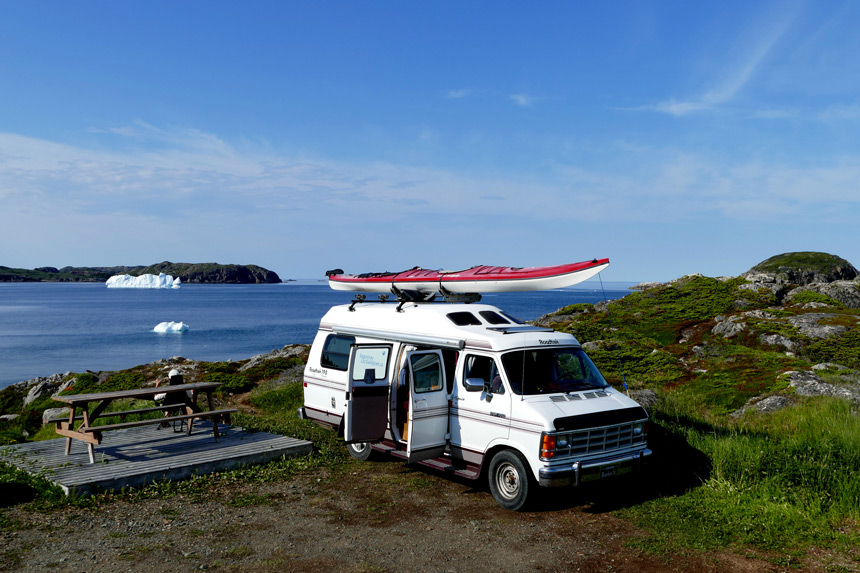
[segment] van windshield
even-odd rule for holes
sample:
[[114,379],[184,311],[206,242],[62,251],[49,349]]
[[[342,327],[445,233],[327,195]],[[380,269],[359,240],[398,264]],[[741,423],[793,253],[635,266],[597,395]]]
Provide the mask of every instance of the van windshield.
[[502,363],[513,392],[517,394],[533,395],[580,391],[607,388],[608,384],[591,360],[581,348],[572,348],[558,347],[520,350],[507,353],[502,356]]

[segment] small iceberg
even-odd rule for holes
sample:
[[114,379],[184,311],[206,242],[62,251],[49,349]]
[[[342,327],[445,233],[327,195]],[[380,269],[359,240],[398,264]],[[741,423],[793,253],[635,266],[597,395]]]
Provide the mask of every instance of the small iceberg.
[[185,332],[189,330],[189,326],[183,322],[176,322],[171,321],[167,322],[162,322],[155,326],[153,330],[154,332],[163,333],[178,333]]
[[174,278],[173,276],[162,273],[158,275],[148,274],[137,276],[132,276],[127,274],[111,276],[106,282],[107,288],[169,288],[178,289],[181,285],[181,281],[179,277]]

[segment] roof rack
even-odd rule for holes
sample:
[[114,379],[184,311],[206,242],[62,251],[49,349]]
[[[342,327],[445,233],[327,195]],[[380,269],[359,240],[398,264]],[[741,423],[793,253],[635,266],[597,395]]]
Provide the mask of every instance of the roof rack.
[[[443,288],[440,293],[429,293],[414,290],[400,289],[392,285],[392,293],[396,298],[399,303],[396,310],[400,313],[404,304],[409,303],[431,303],[435,302],[458,303],[473,303],[480,302],[482,298],[481,293],[452,293],[447,291]],[[384,303],[389,301],[389,294],[377,294],[378,301],[368,301],[366,294],[357,293],[351,303],[349,310],[354,311],[355,304],[369,302],[377,302]],[[441,301],[436,298],[440,294],[444,297]]]

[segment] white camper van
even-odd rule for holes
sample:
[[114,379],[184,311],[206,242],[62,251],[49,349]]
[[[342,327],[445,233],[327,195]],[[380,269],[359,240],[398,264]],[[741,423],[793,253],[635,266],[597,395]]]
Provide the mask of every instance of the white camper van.
[[503,508],[520,510],[537,484],[548,487],[572,486],[637,471],[651,452],[647,447],[648,414],[635,401],[609,386],[573,335],[523,323],[493,306],[477,303],[407,302],[356,302],[331,308],[322,319],[304,374],[304,403],[299,415],[335,429],[342,435],[352,456],[365,461],[374,450],[471,478],[487,477],[492,495]]

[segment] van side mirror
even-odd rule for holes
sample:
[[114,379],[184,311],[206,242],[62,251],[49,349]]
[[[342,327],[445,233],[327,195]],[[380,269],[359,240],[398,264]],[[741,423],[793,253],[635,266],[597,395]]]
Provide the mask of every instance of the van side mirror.
[[365,370],[364,375],[364,380],[363,380],[365,384],[372,384],[376,381],[375,369],[370,369],[370,368]]
[[483,392],[487,385],[486,381],[480,378],[465,378],[465,387],[467,392]]

